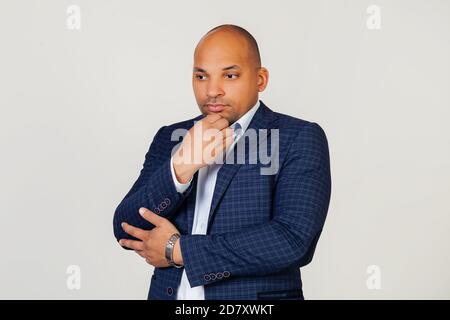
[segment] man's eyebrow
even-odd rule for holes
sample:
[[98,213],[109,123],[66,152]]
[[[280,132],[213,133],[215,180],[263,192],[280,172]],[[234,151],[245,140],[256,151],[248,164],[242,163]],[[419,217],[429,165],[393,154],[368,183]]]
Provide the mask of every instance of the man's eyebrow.
[[[231,65],[233,66],[229,66],[222,69],[224,71],[234,69],[242,69],[237,65]],[[194,67],[193,70],[195,72],[200,72],[207,73],[206,70],[203,69],[198,67]]]
[[223,68],[224,72],[225,70],[238,69],[242,69],[237,65],[233,65],[225,68]]

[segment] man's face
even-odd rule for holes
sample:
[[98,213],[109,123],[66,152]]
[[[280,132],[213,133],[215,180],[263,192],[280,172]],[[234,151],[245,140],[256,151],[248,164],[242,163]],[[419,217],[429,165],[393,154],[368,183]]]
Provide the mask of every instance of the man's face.
[[194,55],[193,86],[195,97],[200,110],[204,115],[217,113],[224,117],[232,124],[250,109],[258,100],[258,92],[264,90],[265,86],[265,82],[260,79],[261,69],[254,60],[249,52],[247,44],[243,38],[235,34],[229,32],[219,31],[219,32],[209,35],[202,39],[197,47]]

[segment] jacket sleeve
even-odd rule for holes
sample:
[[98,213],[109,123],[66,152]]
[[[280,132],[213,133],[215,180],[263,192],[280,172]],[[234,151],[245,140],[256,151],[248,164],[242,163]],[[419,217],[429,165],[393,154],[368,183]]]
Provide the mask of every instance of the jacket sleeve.
[[114,234],[117,240],[124,239],[129,239],[138,240],[123,231],[120,223],[125,222],[142,229],[149,230],[155,226],[142,218],[138,211],[140,207],[144,207],[166,218],[170,217],[189,194],[192,189],[192,184],[183,192],[178,192],[174,183],[170,166],[171,164],[170,152],[166,151],[167,141],[164,141],[164,129],[167,127],[163,127],[158,130],[145,157],[143,167],[137,180],[115,210],[113,221],[113,226]]
[[301,128],[299,133],[292,143],[279,173],[273,196],[273,218],[267,223],[236,232],[230,233],[206,235],[182,235],[179,241],[186,273],[191,287],[213,283],[233,276],[262,275],[278,272],[286,268],[296,266],[300,267],[308,264],[311,260],[327,214],[331,191],[331,183],[328,144],[325,133],[317,123],[307,123]]

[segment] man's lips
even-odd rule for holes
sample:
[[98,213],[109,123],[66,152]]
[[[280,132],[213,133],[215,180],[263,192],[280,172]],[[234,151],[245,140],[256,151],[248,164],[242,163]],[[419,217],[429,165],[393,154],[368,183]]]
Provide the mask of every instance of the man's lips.
[[206,107],[210,110],[208,111],[215,112],[220,112],[224,109],[226,105],[220,104],[206,104]]

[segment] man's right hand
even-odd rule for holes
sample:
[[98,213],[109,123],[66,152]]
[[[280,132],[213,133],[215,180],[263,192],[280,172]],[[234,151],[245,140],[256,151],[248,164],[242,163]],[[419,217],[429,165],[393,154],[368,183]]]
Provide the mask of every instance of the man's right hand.
[[229,127],[228,120],[217,114],[210,114],[199,121],[187,132],[179,149],[174,153],[173,163],[175,174],[180,183],[187,183],[198,170],[203,167],[212,164],[221,155],[228,150],[233,141],[233,129]]

